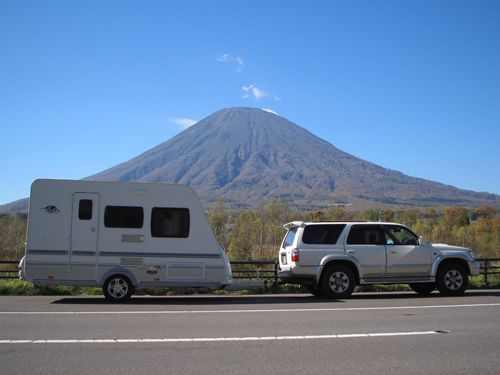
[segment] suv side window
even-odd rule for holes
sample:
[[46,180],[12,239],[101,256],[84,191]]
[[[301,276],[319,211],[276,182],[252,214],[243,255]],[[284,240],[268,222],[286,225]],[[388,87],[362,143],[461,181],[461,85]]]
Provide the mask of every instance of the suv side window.
[[345,227],[345,224],[324,224],[320,225],[308,225],[304,230],[302,238],[302,242],[306,244],[336,244],[340,235]]
[[284,248],[292,245],[296,234],[298,229],[299,228],[293,228],[288,231],[284,239],[282,248],[283,247]]
[[378,226],[368,225],[352,225],[349,235],[347,239],[347,244],[356,245],[385,245],[385,239],[383,236],[382,232]]
[[419,245],[418,237],[408,229],[400,226],[390,225],[383,225],[382,227],[384,231],[387,246],[388,245]]

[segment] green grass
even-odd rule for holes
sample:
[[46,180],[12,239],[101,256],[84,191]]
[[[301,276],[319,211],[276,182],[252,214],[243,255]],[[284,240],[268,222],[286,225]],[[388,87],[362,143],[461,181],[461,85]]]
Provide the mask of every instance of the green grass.
[[355,292],[386,292],[407,291],[411,291],[410,287],[406,284],[391,284],[387,285],[379,284],[375,284],[373,285],[369,285],[357,286],[354,291]]
[[39,287],[30,282],[17,279],[2,279],[0,282],[0,295],[70,295],[75,294],[75,287],[67,286],[62,286],[58,285],[50,286]]
[[[87,287],[65,286],[59,285],[39,287],[30,282],[24,281],[17,279],[0,279],[0,295],[16,295],[20,296],[51,295],[102,295],[102,289],[95,287]],[[306,289],[296,284],[279,284],[277,290],[270,288],[264,291],[254,289],[229,292],[219,288],[211,291],[190,289],[188,290],[174,290],[167,288],[140,289],[136,291],[136,295],[166,296],[204,294],[221,295],[275,294],[299,294],[308,293]],[[385,292],[408,291],[412,290],[406,284],[396,284],[392,285],[373,285],[357,286],[354,292]],[[484,276],[470,277],[469,289],[496,288],[500,288],[500,275],[490,275],[488,278],[488,285],[484,284]]]
[[80,287],[79,293],[76,294],[78,294],[94,296],[97,295],[103,295],[102,288],[92,287]]
[[483,275],[479,276],[470,277],[469,282],[469,286],[472,290],[472,288],[478,289],[487,288],[500,288],[500,274],[495,274],[497,275],[488,275],[488,283],[486,286],[485,280]]
[[32,283],[15,279],[2,279],[0,282],[0,295],[34,295],[34,286]]

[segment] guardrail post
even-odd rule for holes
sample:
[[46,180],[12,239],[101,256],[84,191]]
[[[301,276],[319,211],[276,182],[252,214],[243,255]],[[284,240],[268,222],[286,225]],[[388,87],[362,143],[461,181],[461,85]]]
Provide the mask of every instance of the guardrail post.
[[484,262],[484,278],[485,286],[487,287],[489,286],[488,279],[489,262],[490,261],[486,260]]
[[274,263],[274,277],[273,292],[277,292],[278,290],[278,270],[279,264],[276,260]]

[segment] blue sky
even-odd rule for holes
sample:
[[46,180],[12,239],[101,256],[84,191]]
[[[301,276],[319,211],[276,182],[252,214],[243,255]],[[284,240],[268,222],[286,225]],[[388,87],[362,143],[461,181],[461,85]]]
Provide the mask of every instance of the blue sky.
[[172,137],[190,124],[222,108],[244,106],[269,109],[305,128],[351,154],[403,173],[473,190],[500,193],[500,1],[423,0],[419,1],[123,1],[0,1],[0,137],[1,204],[28,196],[30,183],[37,178],[81,178],[123,162]]

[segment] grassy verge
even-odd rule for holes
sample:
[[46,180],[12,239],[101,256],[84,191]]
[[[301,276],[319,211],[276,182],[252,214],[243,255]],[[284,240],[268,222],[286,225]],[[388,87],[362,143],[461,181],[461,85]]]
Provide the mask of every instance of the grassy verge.
[[[38,287],[30,282],[14,279],[4,279],[0,281],[0,295],[16,295],[20,296],[51,295],[102,295],[102,288],[85,287],[65,286],[59,285]],[[234,294],[238,295],[259,294],[299,294],[308,293],[306,289],[296,284],[280,284],[276,291],[271,288],[264,290],[245,290],[230,292],[220,289],[210,291],[206,290],[197,290],[193,289],[185,290],[174,290],[167,288],[141,289],[137,290],[135,294],[140,295],[165,296],[202,294],[223,295],[229,295]],[[406,284],[396,284],[392,285],[373,285],[357,286],[354,292],[385,292],[408,291],[412,290]],[[488,286],[485,285],[483,277],[471,277],[469,289],[492,288],[500,288],[500,275],[491,275],[488,280]]]
[[0,282],[0,295],[13,295],[24,296],[47,295],[97,295],[102,294],[102,290],[100,288],[65,286],[61,285],[47,286],[39,287],[30,282],[17,279],[2,279]]
[[488,284],[485,283],[484,275],[471,277],[469,279],[469,288],[473,289],[492,288],[500,288],[500,274],[495,274],[497,275],[489,275],[488,278]]
[[75,288],[67,286],[54,286],[38,287],[30,282],[24,281],[17,279],[7,279],[5,280],[0,280],[0,295],[71,295]]

